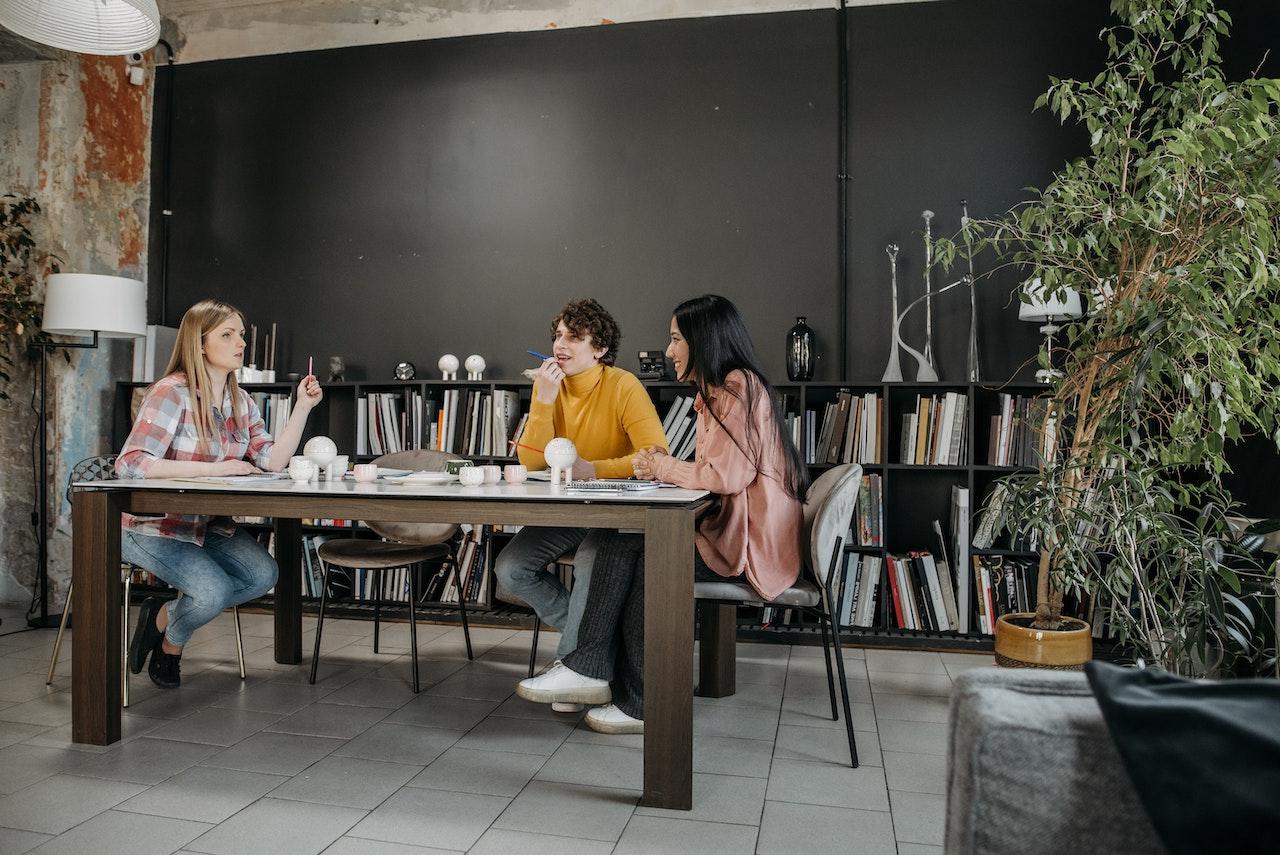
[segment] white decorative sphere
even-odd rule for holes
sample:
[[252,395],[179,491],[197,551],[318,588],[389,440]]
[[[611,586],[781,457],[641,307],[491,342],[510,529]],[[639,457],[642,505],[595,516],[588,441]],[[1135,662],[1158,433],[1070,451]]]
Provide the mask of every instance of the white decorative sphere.
[[550,467],[560,469],[566,469],[572,466],[578,458],[578,452],[573,442],[567,438],[557,437],[548,442],[544,450],[544,458]]
[[337,447],[333,440],[325,436],[317,436],[307,441],[303,450],[304,456],[313,461],[317,466],[324,467],[333,462],[337,456]]
[[437,364],[440,371],[444,373],[452,373],[457,371],[459,367],[459,360],[454,354],[443,354],[440,358]]
[[478,374],[484,371],[486,367],[486,362],[484,358],[476,353],[467,357],[465,361],[464,366],[468,372]]

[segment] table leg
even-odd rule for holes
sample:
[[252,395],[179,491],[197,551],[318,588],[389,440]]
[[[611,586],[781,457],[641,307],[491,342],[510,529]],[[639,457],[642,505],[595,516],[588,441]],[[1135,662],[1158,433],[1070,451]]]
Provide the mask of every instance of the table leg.
[[121,734],[121,657],[120,653],[121,611],[120,558],[122,494],[110,491],[77,490],[73,494],[72,522],[73,536],[72,552],[73,580],[76,597],[75,628],[73,634],[72,695],[72,742],[105,745],[119,741]]
[[694,513],[688,509],[649,508],[645,532],[645,599],[644,788],[640,805],[689,811],[692,806],[692,696]]
[[736,622],[737,608],[735,604],[710,601],[699,601],[698,606],[700,634],[698,695],[702,697],[719,698],[733,695],[736,691]]
[[274,551],[280,574],[274,592],[274,609],[275,661],[284,664],[299,664],[302,660],[301,570],[302,566],[301,520],[276,517]]

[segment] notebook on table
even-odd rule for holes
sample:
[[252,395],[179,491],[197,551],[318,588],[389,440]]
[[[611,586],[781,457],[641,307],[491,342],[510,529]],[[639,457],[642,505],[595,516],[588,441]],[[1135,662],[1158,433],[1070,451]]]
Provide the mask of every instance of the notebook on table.
[[591,480],[575,480],[570,482],[568,489],[574,490],[604,492],[630,492],[652,490],[663,486],[663,482],[650,480],[624,479],[595,479]]

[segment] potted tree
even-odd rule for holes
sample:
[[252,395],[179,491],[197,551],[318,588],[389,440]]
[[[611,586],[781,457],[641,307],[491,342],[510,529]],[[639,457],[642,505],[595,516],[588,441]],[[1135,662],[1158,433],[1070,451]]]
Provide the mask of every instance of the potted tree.
[[[975,251],[991,247],[1052,297],[1076,288],[1088,302],[1085,317],[1070,327],[1061,353],[1040,352],[1041,366],[1061,365],[1049,388],[1048,452],[1039,471],[1007,478],[1009,526],[1037,537],[1040,556],[1035,615],[1009,616],[997,631],[997,656],[1038,665],[1074,665],[1089,659],[1088,628],[1063,616],[1063,592],[1089,595],[1107,607],[1106,622],[1132,653],[1178,673],[1201,673],[1224,655],[1256,661],[1262,653],[1256,601],[1270,589],[1264,569],[1237,549],[1227,521],[1233,502],[1223,483],[1228,445],[1248,432],[1280,440],[1280,125],[1280,80],[1257,78],[1227,83],[1218,50],[1232,19],[1211,0],[1111,0],[1115,24],[1102,32],[1109,60],[1093,80],[1054,79],[1036,104],[1089,131],[1089,154],[1062,167],[1038,197],[991,221],[974,221]],[[1057,660],[1049,648],[1071,636],[1083,642]],[[940,241],[938,259],[953,262],[961,243]]]

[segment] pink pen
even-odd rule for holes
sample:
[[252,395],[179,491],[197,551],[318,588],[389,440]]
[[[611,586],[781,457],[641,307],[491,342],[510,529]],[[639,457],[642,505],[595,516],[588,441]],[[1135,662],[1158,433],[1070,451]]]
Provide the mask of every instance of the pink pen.
[[308,361],[308,371],[307,373],[309,377],[312,374],[313,370],[313,357],[309,356]]

